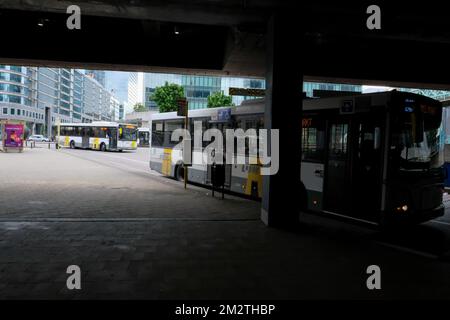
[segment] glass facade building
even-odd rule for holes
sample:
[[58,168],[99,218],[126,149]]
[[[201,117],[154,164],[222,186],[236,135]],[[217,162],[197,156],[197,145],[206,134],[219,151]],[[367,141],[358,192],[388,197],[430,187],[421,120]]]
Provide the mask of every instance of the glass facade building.
[[[132,107],[135,103],[143,103],[150,111],[157,110],[157,105],[152,99],[152,95],[157,87],[162,86],[167,82],[177,84],[182,86],[189,104],[189,109],[197,109],[206,108],[208,96],[215,92],[222,92],[226,95],[229,95],[229,88],[265,89],[265,80],[261,79],[207,76],[187,75],[156,73],[131,73],[128,85],[128,101]],[[363,87],[359,85],[336,84],[328,83],[318,83],[304,82],[303,90],[308,97],[312,97],[314,89],[325,90],[361,92]],[[232,96],[233,105],[240,105],[244,100],[258,98],[253,96]]]
[[[152,95],[157,87],[162,86],[167,82],[177,84],[182,86],[189,105],[189,109],[199,109],[206,108],[208,96],[215,92],[222,92],[226,95],[229,95],[229,87],[265,89],[265,82],[261,79],[254,79],[208,76],[187,75],[156,73],[134,73],[130,75],[128,87],[128,100],[130,107],[137,103],[142,103],[151,111],[157,111],[157,105],[152,99]],[[232,96],[233,104],[238,105],[244,100],[254,98],[246,96]]]
[[362,86],[360,85],[341,84],[331,83],[324,83],[308,82],[304,82],[303,85],[303,92],[305,92],[306,96],[309,97],[313,97],[314,91],[315,90],[340,91],[358,92],[361,93],[362,91]]
[[99,83],[93,78],[86,75],[83,70],[59,68],[27,67],[0,65],[0,120],[15,120],[24,121],[26,125],[26,135],[33,134],[39,134],[50,135],[52,125],[59,119],[63,122],[89,122],[97,120],[114,120],[119,117],[118,101]]

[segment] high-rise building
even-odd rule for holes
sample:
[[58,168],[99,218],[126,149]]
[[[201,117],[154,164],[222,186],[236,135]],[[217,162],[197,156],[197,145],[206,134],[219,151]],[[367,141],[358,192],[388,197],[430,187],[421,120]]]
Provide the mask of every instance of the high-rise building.
[[140,72],[131,72],[130,74],[129,72],[128,85],[128,105],[132,108],[135,104],[140,103],[144,103],[145,95],[144,96],[145,91],[144,84],[144,73]]
[[[171,74],[161,73],[130,73],[128,85],[128,100],[130,107],[137,103],[143,103],[150,111],[157,110],[157,104],[151,99],[156,87],[163,86],[166,82],[180,85],[184,88],[184,92],[189,104],[189,109],[199,109],[207,107],[208,96],[215,92],[222,92],[226,95],[230,95],[230,88],[259,89],[265,90],[265,79],[225,77]],[[312,97],[314,89],[339,91],[362,92],[362,86],[356,85],[325,83],[317,83],[305,82],[303,88],[307,96]],[[258,98],[254,96],[243,96],[233,95],[232,99],[233,105],[240,105],[244,100]],[[128,112],[132,111],[129,108]]]
[[114,97],[118,99],[120,103],[124,103],[128,101],[128,84],[129,74],[128,72],[110,71],[106,71],[105,76],[105,87],[108,91],[112,93]]
[[85,72],[86,76],[92,77],[93,78],[100,84],[104,87],[106,87],[106,71],[100,70],[86,70]]
[[87,76],[80,70],[61,68],[43,68],[0,65],[0,119],[25,121],[26,127],[26,134],[36,133],[50,136],[52,126],[59,118],[61,122],[89,122],[97,120],[113,120],[118,112],[118,101],[112,97],[111,93],[92,77]]
[[117,100],[114,96],[110,96],[111,101],[110,102],[110,108],[111,120],[114,121],[119,121],[120,119],[120,105],[121,105],[118,99]]
[[362,86],[360,85],[341,84],[331,83],[324,83],[308,82],[304,82],[303,85],[303,92],[305,92],[307,97],[313,97],[314,91],[315,90],[341,91],[356,92],[362,93]]
[[121,121],[125,119],[125,108],[124,104],[120,104],[119,107],[119,119],[117,120]]
[[[184,92],[187,99],[190,109],[199,109],[207,107],[208,96],[215,92],[222,92],[228,96],[230,87],[246,88],[265,89],[265,83],[263,79],[255,79],[208,76],[184,75],[174,74],[152,73],[145,73],[143,82],[144,88],[144,105],[151,110],[157,110],[157,104],[151,99],[156,87],[163,86],[166,82],[180,85],[184,88]],[[233,96],[232,100],[235,105],[239,105],[244,100],[254,98],[249,96]]]

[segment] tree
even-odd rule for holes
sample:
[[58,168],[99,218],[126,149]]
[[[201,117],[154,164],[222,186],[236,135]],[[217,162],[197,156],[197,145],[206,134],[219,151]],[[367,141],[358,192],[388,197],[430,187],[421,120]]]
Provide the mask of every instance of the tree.
[[233,105],[231,96],[227,96],[221,91],[219,92],[215,92],[212,94],[208,96],[208,100],[207,104],[208,108],[213,108],[227,106],[231,106]]
[[143,112],[148,111],[148,107],[147,109],[144,104],[140,103],[136,103],[133,107],[134,111],[137,112]]
[[169,112],[177,110],[177,100],[184,97],[184,90],[182,86],[176,84],[165,82],[164,86],[156,87],[154,92],[151,98],[157,105],[159,109],[159,112]]

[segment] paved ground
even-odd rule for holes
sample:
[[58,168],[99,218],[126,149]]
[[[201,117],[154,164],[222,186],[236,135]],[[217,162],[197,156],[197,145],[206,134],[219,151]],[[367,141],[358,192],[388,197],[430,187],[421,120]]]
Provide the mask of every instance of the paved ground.
[[[205,189],[190,186],[187,191],[177,182],[148,173],[147,152],[142,149],[137,153],[104,153],[80,150],[66,150],[28,149],[22,154],[0,154],[0,298],[62,299],[71,298],[205,299],[276,298],[296,299],[395,298],[450,298],[450,226],[448,217],[393,235],[381,234],[374,230],[312,215],[303,215],[301,227],[295,232],[266,228],[259,220],[259,203],[231,197],[224,201],[211,198]],[[366,287],[366,266],[378,264],[382,271],[382,291],[369,291]],[[79,265],[82,272],[82,291],[66,290],[66,267],[73,264]]]

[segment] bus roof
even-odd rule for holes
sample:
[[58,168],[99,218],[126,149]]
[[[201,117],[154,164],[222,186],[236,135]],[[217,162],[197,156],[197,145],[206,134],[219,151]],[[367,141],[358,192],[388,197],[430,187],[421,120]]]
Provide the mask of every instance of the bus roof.
[[[224,107],[212,108],[189,110],[189,117],[191,118],[206,117],[216,116],[219,110],[231,109],[231,115],[240,115],[260,113],[264,113],[264,101],[260,99],[254,99],[258,100],[257,103],[251,104],[249,103],[244,105]],[[151,120],[185,119],[183,116],[178,116],[177,112],[168,112],[164,113],[156,113],[151,115]]]
[[92,127],[118,127],[119,125],[126,126],[131,126],[135,127],[137,126],[133,124],[121,123],[114,122],[100,121],[96,121],[98,122],[86,123],[61,123],[61,126],[73,126]]
[[[332,97],[303,99],[303,111],[309,111],[331,109],[338,109],[342,107],[344,101],[352,101],[356,111],[357,110],[362,110],[368,107],[386,106],[389,101],[391,100],[393,95],[408,97],[419,97],[423,101],[439,103],[437,100],[421,95],[409,92],[393,90],[381,92]],[[239,106],[189,110],[189,118],[202,117],[211,117],[217,115],[219,109],[231,109],[231,115],[255,114],[264,113],[265,107],[265,99],[262,98],[246,100]],[[177,112],[168,112],[166,113],[158,113],[152,114],[152,120],[157,120],[182,119],[185,117],[177,116]]]
[[393,90],[389,91],[343,96],[320,98],[303,99],[303,110],[310,111],[328,109],[340,109],[345,101],[351,101],[355,107],[355,111],[367,108],[368,107],[377,107],[386,106],[393,96],[402,97],[414,97],[419,98],[424,101],[439,103],[439,101],[419,94],[402,91]]

